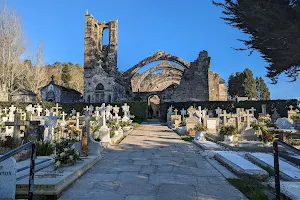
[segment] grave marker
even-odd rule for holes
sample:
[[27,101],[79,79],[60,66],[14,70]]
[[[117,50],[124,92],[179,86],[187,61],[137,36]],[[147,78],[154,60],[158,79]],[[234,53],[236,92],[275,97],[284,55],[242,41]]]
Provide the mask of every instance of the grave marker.
[[63,109],[61,108],[63,107],[59,107],[57,102],[56,105],[56,106],[52,108],[55,112],[57,117],[58,115],[59,117],[59,110]]
[[12,157],[11,157],[6,160],[0,163],[0,199],[13,200],[15,199],[16,189],[16,173],[17,167],[16,160]]

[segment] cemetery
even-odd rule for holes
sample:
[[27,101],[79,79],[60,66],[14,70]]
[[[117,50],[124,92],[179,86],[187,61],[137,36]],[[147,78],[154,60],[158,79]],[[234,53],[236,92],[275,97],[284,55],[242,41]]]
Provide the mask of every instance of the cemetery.
[[[7,1],[2,0],[0,12],[0,200],[28,199],[33,200],[103,200],[267,200],[300,200],[300,126],[299,65],[299,31],[300,1],[291,0],[265,1],[221,0],[184,2],[152,1],[143,2],[83,1]],[[244,38],[227,27],[228,25],[244,33]],[[27,33],[32,36],[32,45],[27,42]],[[236,46],[236,40],[245,46]]]

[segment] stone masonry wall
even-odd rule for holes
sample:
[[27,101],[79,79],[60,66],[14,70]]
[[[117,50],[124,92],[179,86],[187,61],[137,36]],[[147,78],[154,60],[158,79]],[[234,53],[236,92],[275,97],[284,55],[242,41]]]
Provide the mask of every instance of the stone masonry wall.
[[219,99],[219,83],[220,75],[216,73],[209,70],[208,75],[209,92],[209,101],[218,101]]

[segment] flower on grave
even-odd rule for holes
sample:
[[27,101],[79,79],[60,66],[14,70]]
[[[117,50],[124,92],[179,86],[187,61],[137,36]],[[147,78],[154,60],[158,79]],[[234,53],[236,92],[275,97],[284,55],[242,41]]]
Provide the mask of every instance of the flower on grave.
[[71,147],[71,149],[75,149],[75,145],[73,144]]
[[60,167],[61,163],[60,161],[57,161],[55,164],[56,167]]
[[69,158],[71,160],[75,159],[74,158],[74,156],[70,155]]
[[66,155],[65,152],[63,152],[59,154],[61,155],[59,156],[64,157]]
[[64,148],[64,152],[67,152],[68,150],[68,148]]
[[79,154],[78,150],[75,149],[75,155],[78,156],[79,156]]

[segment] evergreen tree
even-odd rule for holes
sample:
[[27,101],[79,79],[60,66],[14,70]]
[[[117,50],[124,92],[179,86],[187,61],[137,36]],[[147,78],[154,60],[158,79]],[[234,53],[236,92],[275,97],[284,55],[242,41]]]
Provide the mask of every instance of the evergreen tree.
[[257,96],[257,100],[260,100],[260,90],[259,83],[259,79],[260,78],[256,77],[256,82]]
[[260,96],[260,100],[269,100],[270,98],[270,93],[268,88],[264,81],[264,80],[261,76],[259,79],[259,86]]
[[228,80],[228,95],[232,97],[233,97],[237,96],[238,92],[237,91],[236,76],[235,78],[234,74],[231,74]]
[[259,51],[262,55],[262,56],[269,65],[267,68],[268,72],[267,76],[271,79],[273,83],[276,83],[280,74],[284,73],[293,80],[295,80],[299,74],[300,64],[300,42],[299,38],[300,32],[300,0],[224,0],[221,4],[222,0],[213,0],[214,4],[222,8],[222,12],[225,16],[222,17],[228,24],[240,30],[245,34],[249,35],[249,39],[241,40],[244,44],[246,48],[241,48],[237,50],[250,50],[251,54],[255,50]]
[[64,86],[69,88],[72,86],[70,85],[71,79],[71,68],[69,63],[64,63],[63,66],[62,70],[61,79],[63,83]]
[[248,97],[249,99],[256,98],[257,98],[256,81],[253,76],[253,72],[248,68],[246,68],[243,72],[243,91],[244,95]]

